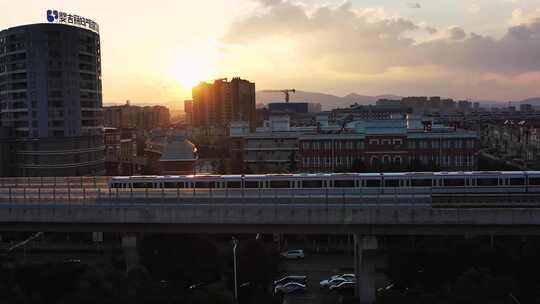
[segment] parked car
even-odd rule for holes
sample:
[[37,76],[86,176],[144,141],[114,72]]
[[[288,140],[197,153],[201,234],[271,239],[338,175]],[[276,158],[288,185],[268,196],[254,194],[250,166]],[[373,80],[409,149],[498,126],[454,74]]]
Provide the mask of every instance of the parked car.
[[332,291],[341,292],[347,291],[354,290],[355,286],[356,283],[353,281],[345,281],[336,285],[331,286],[328,288]]
[[305,276],[285,276],[285,277],[278,279],[280,280],[275,280],[273,285],[275,286],[279,285],[283,285],[290,282],[294,282],[299,283],[305,285],[307,284],[307,277]]
[[355,274],[354,274],[346,273],[348,274],[343,274],[339,276],[349,281],[354,281],[355,279]]
[[330,288],[331,286],[339,284],[343,282],[347,282],[348,280],[339,276],[335,276],[337,277],[330,278],[326,280],[322,280],[319,285],[321,289],[323,289]]
[[303,250],[301,249],[297,249],[295,250],[291,250],[284,252],[281,253],[281,257],[282,257],[286,259],[301,259],[305,258],[305,255]]
[[294,282],[289,282],[282,285],[277,285],[274,289],[274,293],[276,294],[281,293],[285,294],[302,293],[306,291],[306,285],[300,283]]

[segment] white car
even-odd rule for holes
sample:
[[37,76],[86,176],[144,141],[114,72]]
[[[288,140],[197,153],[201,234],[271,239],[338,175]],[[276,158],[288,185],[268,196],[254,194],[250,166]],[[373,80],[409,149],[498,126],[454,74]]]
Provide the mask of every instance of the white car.
[[343,282],[347,282],[348,280],[339,276],[337,276],[329,279],[320,281],[320,288],[323,289],[331,287],[331,286],[339,284]]
[[277,280],[275,280],[273,286],[283,285],[289,282],[295,282],[300,283],[306,285],[307,281],[307,276],[287,276]]
[[297,250],[291,250],[284,252],[281,253],[281,256],[286,259],[301,259],[305,258],[305,256],[304,251],[300,249],[295,249]]
[[355,274],[353,274],[347,273],[349,274],[344,274],[340,275],[340,277],[345,279],[349,281],[354,281],[355,279]]
[[306,285],[300,283],[294,282],[290,282],[285,284],[276,286],[274,289],[274,293],[276,294],[281,293],[285,294],[302,293],[306,291]]
[[344,281],[346,282],[338,283],[340,284],[330,286],[329,289],[331,291],[339,292],[344,291],[349,291],[355,288],[356,283],[353,281]]

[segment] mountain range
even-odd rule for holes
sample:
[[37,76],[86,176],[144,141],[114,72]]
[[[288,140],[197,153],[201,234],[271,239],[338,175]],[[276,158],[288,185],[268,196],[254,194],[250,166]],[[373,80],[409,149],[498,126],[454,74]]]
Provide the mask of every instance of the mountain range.
[[[371,96],[352,93],[341,97],[339,96],[329,94],[297,90],[296,93],[290,95],[290,102],[307,102],[320,103],[323,110],[330,110],[336,108],[341,108],[348,107],[355,103],[362,105],[373,104],[379,99],[400,99],[403,97],[390,94]],[[257,104],[267,104],[271,102],[284,102],[284,95],[280,93],[271,93],[260,91],[256,92],[256,100]],[[540,97],[534,97],[518,101],[512,101],[511,105],[518,107],[521,104],[530,104],[534,106],[540,106]],[[481,106],[488,107],[503,107],[508,106],[508,102],[485,100],[478,100]]]
[[[402,97],[390,94],[384,95],[370,96],[353,93],[341,97],[339,96],[329,94],[297,90],[295,94],[291,93],[290,98],[290,102],[307,102],[320,103],[323,110],[328,110],[336,108],[341,108],[348,107],[353,104],[357,103],[362,105],[373,104],[379,99],[401,99]],[[256,91],[256,100],[257,104],[267,104],[271,102],[284,102],[284,95],[280,93],[272,93],[260,91]]]
[[[389,94],[372,96],[353,93],[343,96],[339,96],[330,94],[297,90],[296,93],[290,95],[290,102],[307,102],[320,103],[323,110],[330,110],[336,108],[345,108],[355,103],[362,105],[374,104],[379,99],[401,99],[401,96]],[[273,93],[258,91],[256,93],[256,103],[265,105],[271,102],[284,102],[284,95],[281,93]],[[174,101],[166,103],[141,103],[133,102],[132,104],[141,106],[161,104],[167,106],[173,112],[183,112],[183,102]],[[540,106],[540,97],[534,97],[518,101],[512,101],[511,104],[517,107],[521,104],[530,104],[534,106]],[[477,100],[484,107],[503,107],[508,106],[508,102],[485,100]],[[105,102],[104,105],[108,106],[125,104],[125,102]]]

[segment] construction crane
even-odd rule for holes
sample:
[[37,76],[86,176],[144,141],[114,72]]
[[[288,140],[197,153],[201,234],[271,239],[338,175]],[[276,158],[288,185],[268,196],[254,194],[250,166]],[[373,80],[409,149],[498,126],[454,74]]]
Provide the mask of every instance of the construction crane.
[[284,89],[280,90],[264,90],[261,92],[276,93],[283,93],[285,96],[285,102],[288,103],[289,103],[290,97],[290,93],[294,93],[297,91],[294,89]]

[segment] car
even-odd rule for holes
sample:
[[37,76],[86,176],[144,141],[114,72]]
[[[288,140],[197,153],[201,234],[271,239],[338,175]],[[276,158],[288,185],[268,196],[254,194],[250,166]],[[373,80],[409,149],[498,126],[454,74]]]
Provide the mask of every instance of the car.
[[339,276],[349,281],[354,281],[355,279],[355,274],[347,273],[348,274],[343,274]]
[[356,283],[353,281],[345,281],[336,285],[331,286],[328,288],[332,291],[340,292],[345,291],[354,290],[355,286]]
[[274,281],[274,286],[283,285],[290,282],[296,282],[305,285],[307,284],[307,277],[305,276],[286,276],[282,278]]
[[281,253],[281,257],[285,258],[286,259],[304,259],[305,257],[304,251],[301,249],[297,249],[295,250],[291,250],[284,252]]
[[277,285],[274,289],[274,293],[277,294],[281,293],[283,294],[287,294],[302,293],[306,291],[306,285],[304,284],[299,283],[295,282],[289,282],[282,285]]
[[343,282],[347,282],[348,280],[339,276],[335,276],[326,280],[322,280],[319,285],[321,289],[330,288],[331,286],[339,284]]
[[208,284],[204,282],[201,282],[193,284],[188,287],[189,290],[195,290],[199,288],[207,285]]

